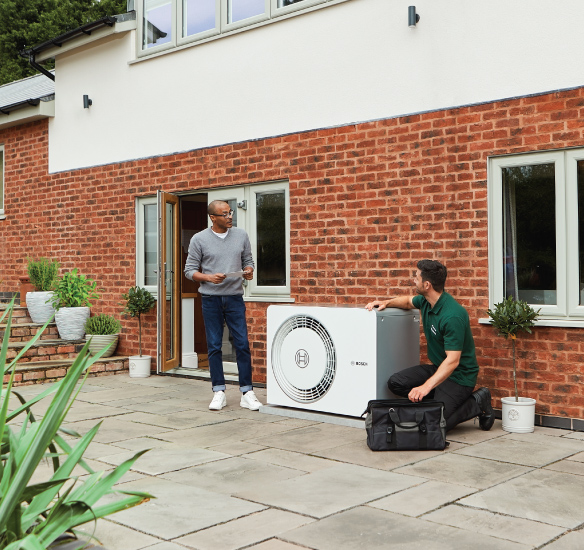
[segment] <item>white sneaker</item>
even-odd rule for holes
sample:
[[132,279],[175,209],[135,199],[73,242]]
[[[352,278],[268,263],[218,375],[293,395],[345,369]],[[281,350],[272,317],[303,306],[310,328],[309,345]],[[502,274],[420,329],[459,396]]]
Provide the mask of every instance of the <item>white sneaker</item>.
[[240,407],[251,409],[249,410],[259,410],[262,404],[260,402],[257,398],[252,390],[251,390],[241,396]]
[[226,399],[224,391],[218,391],[214,392],[214,396],[209,406],[209,410],[220,410],[226,406]]

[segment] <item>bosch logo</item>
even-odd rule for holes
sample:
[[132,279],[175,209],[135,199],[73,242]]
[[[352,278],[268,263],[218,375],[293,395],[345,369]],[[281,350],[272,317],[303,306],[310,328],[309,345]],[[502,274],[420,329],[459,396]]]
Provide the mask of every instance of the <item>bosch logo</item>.
[[309,355],[307,351],[303,349],[299,349],[296,353],[295,355],[295,359],[296,365],[300,368],[305,368],[308,366],[309,362]]
[[367,362],[357,361],[358,362],[352,361],[351,360],[351,365],[354,366],[367,366],[368,364]]

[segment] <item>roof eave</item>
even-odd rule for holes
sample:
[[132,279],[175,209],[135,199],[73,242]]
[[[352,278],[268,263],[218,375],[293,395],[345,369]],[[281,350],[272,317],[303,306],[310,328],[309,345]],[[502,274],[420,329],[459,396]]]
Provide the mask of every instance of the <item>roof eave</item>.
[[25,101],[2,108],[3,111],[10,109],[9,114],[0,113],[0,130],[14,126],[20,125],[42,119],[51,118],[55,116],[55,103],[54,98],[47,100],[40,100],[37,105],[32,105],[28,103],[29,100]]

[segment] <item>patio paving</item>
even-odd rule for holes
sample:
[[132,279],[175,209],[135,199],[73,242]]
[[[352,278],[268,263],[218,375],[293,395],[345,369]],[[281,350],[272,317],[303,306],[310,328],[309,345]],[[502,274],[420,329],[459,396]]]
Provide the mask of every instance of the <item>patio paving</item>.
[[[361,548],[377,548],[451,550],[455,548],[475,548],[479,550],[581,550],[584,546],[584,433],[538,427],[533,434],[510,434],[502,430],[498,420],[492,430],[484,433],[472,420],[447,434],[451,445],[445,452],[372,453],[366,446],[364,429],[240,409],[238,388],[227,386],[228,407],[217,413],[207,410],[212,395],[208,381],[163,376],[135,379],[126,374],[88,379],[69,413],[67,427],[83,433],[103,419],[102,427],[85,455],[93,468],[108,470],[141,450],[148,449],[117,487],[121,489],[147,491],[157,498],[84,527],[83,532],[94,533],[107,550],[302,550],[355,550]],[[38,385],[17,389],[29,398],[46,388]],[[47,405],[43,401],[34,406],[35,415],[42,415]],[[35,474],[36,482],[49,472],[48,466]],[[257,396],[265,403],[265,389],[256,389]]]

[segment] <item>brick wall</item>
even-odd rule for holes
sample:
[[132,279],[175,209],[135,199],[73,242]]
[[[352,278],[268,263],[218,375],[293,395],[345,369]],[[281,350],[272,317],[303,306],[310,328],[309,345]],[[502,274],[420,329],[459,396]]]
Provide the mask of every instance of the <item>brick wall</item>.
[[[19,277],[25,274],[26,256],[48,255],[59,259],[64,269],[77,268],[96,279],[103,292],[93,311],[120,313],[120,294],[135,282],[135,196],[152,195],[158,189],[174,192],[285,179],[290,181],[292,295],[298,303],[362,304],[373,298],[411,292],[410,276],[416,261],[424,257],[439,259],[450,269],[446,288],[469,310],[482,370],[479,383],[490,386],[497,397],[508,395],[512,388],[510,348],[490,327],[477,324],[488,308],[487,219],[487,156],[584,145],[584,88],[574,90],[291,135],[51,175],[47,174],[47,124],[45,120],[0,132],[0,143],[5,144],[6,220],[0,222],[0,236],[3,291],[17,291]],[[537,413],[573,417],[583,417],[584,331],[578,329],[538,328],[518,341],[520,393],[538,399]],[[266,380],[266,303],[249,303],[248,310],[255,380]],[[135,319],[126,319],[119,352],[136,353],[137,339]],[[146,353],[155,354],[155,314],[146,317],[143,335]]]

